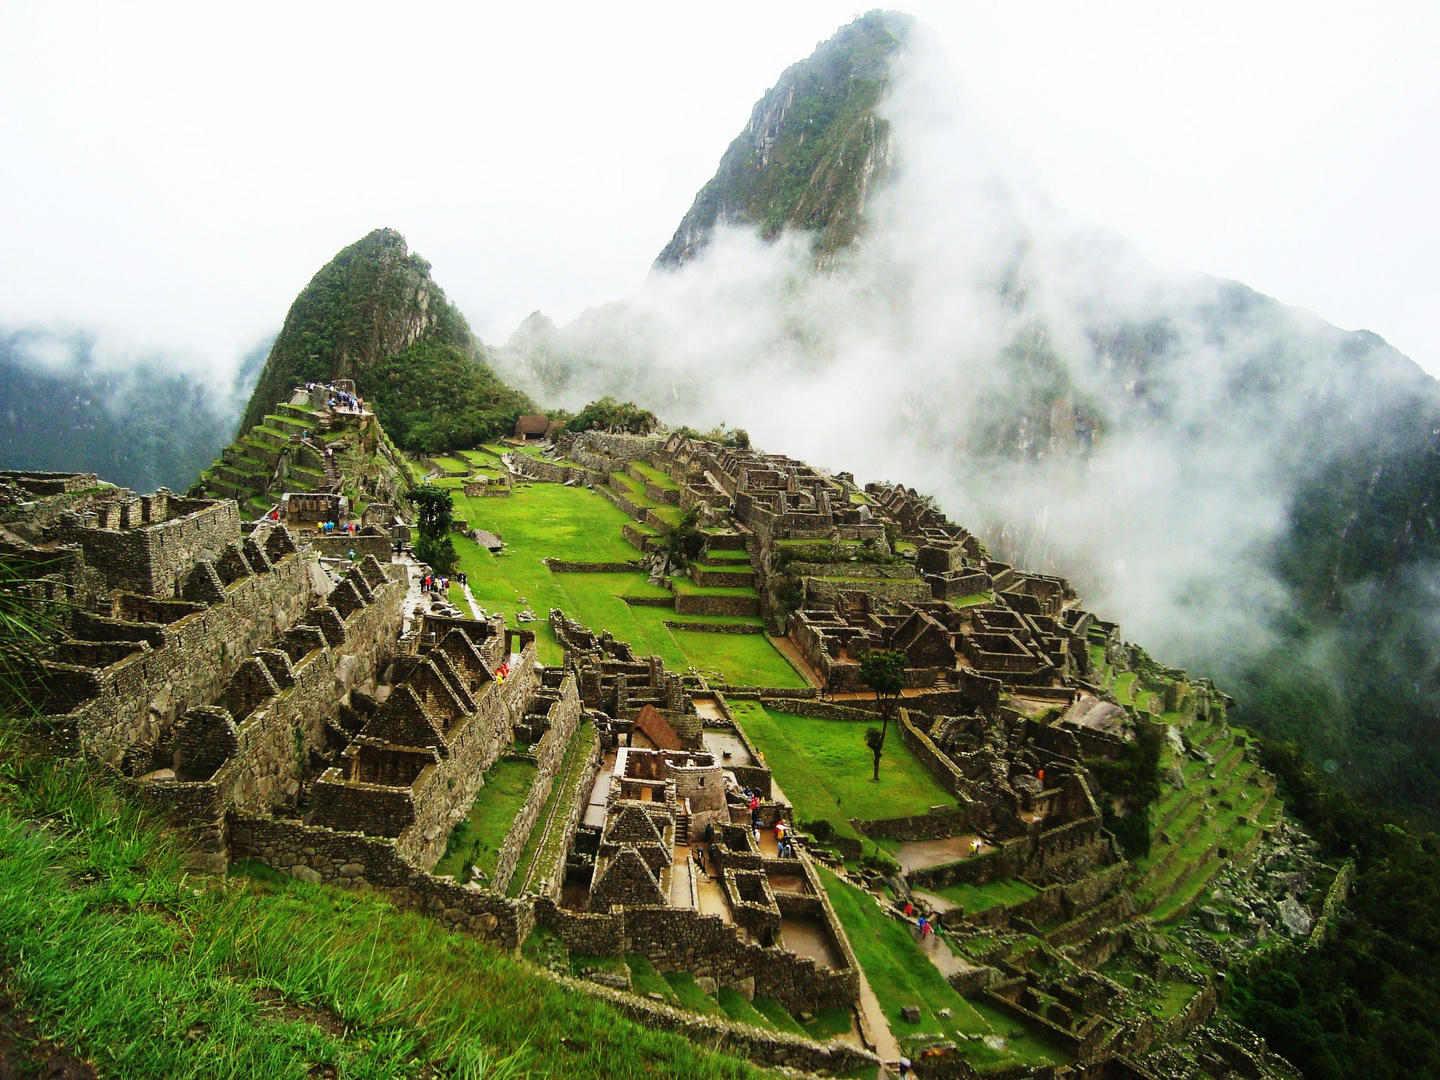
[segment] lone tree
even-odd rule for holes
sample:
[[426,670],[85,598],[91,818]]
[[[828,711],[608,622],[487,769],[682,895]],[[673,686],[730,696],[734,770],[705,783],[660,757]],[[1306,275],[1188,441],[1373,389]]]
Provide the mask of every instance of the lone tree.
[[879,728],[872,727],[866,730],[865,741],[874,758],[874,780],[878,782],[881,758],[890,722],[905,685],[906,656],[901,652],[890,650],[864,651],[859,660],[861,680],[874,691],[882,722]]
[[426,483],[411,490],[409,497],[416,510],[419,539],[415,546],[415,555],[442,575],[447,574],[454,568],[457,558],[449,533],[453,519],[453,504],[451,491]]

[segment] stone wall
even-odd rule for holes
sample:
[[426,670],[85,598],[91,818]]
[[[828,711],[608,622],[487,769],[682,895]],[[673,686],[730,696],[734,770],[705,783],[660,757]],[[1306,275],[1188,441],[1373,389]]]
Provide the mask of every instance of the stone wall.
[[642,552],[650,551],[658,545],[659,538],[643,531],[630,524],[624,524],[622,528],[622,534],[625,540]]
[[574,989],[603,999],[614,1008],[647,1028],[678,1033],[716,1052],[743,1058],[764,1066],[792,1069],[827,1075],[878,1069],[881,1060],[870,1052],[840,1041],[821,1044],[802,1037],[754,1027],[725,1019],[699,1015],[592,983],[553,976]]
[[723,634],[763,634],[765,630],[764,626],[753,624],[712,623],[696,622],[681,622],[667,619],[664,624],[668,629]]
[[570,801],[563,817],[552,823],[551,828],[562,828],[564,840],[558,851],[554,865],[561,871],[541,880],[544,889],[542,895],[558,901],[562,892],[565,875],[563,869],[574,842],[575,830],[583,819],[588,808],[589,798],[602,766],[603,752],[598,732],[593,739],[586,762],[571,793]]
[[161,597],[174,596],[186,575],[198,560],[215,558],[226,544],[238,539],[241,531],[238,506],[229,500],[212,502],[179,498],[162,491],[128,505],[143,506],[138,520],[133,518],[123,527],[90,528],[77,514],[61,515],[60,524],[46,531],[47,539],[80,546],[87,564],[104,574],[110,587]]
[[307,538],[304,542],[314,549],[317,554],[324,557],[341,559],[347,558],[352,551],[358,559],[362,559],[368,555],[372,555],[383,564],[389,563],[393,545],[387,536],[361,535],[341,535]]
[[676,592],[674,598],[676,614],[697,615],[755,617],[759,615],[759,596],[749,596],[691,594]]
[[504,893],[539,816],[543,810],[558,772],[562,767],[567,749],[583,713],[574,673],[569,671],[564,677],[559,699],[551,704],[547,712],[549,727],[535,750],[537,772],[526,800],[518,813],[501,847],[491,879],[493,890]]
[[940,782],[943,786],[963,802],[969,802],[963,794],[967,782],[963,774],[951,759],[936,747],[927,734],[911,722],[907,708],[899,709],[899,727],[902,741]]
[[933,813],[886,819],[851,819],[850,825],[869,838],[885,838],[905,841],[914,840],[942,839],[959,835],[972,829],[971,816],[968,809],[963,808],[939,813]]
[[571,562],[545,557],[542,561],[552,573],[622,573],[645,572],[648,568],[648,562],[644,560],[636,560],[628,562]]
[[416,865],[428,870],[443,856],[450,829],[469,810],[483,781],[484,774],[512,742],[514,724],[524,715],[534,697],[537,683],[535,643],[528,641],[504,683],[489,683],[481,694],[474,714],[447,733],[449,755],[433,766],[433,778],[426,786],[423,775],[414,785],[417,794],[414,823],[397,839],[398,849]]
[[204,608],[170,623],[140,625],[153,642],[157,635],[162,643],[145,652],[136,653],[95,674],[95,694],[66,715],[48,718],[64,748],[119,767],[131,746],[152,742],[162,728],[170,727],[189,708],[214,702],[235,671],[255,650],[266,647],[305,615],[313,596],[310,564],[301,555],[289,554],[272,564],[268,572],[243,576],[226,587],[212,578],[216,593]]
[[344,622],[346,637],[341,647],[320,646],[289,667],[294,683],[260,704],[237,725],[238,748],[214,776],[227,807],[248,815],[268,812],[292,795],[302,778],[309,750],[322,748],[326,738],[326,722],[337,717],[340,705],[352,688],[369,683],[387,663],[401,624],[405,589],[404,582],[394,579],[373,592],[374,602],[353,612]]
[[308,882],[371,888],[386,893],[397,905],[427,912],[451,929],[468,931],[511,950],[517,949],[534,926],[534,910],[524,902],[510,900],[475,886],[459,886],[450,878],[435,877],[407,860],[399,851],[395,840],[304,825],[298,822],[232,815],[229,824],[231,852],[234,859],[255,861]]

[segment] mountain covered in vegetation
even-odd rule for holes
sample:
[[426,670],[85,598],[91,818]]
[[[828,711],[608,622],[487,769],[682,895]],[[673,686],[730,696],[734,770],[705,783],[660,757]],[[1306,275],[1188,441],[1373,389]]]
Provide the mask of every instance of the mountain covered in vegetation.
[[0,460],[6,468],[93,472],[140,492],[163,486],[183,491],[226,442],[264,354],[253,354],[242,364],[230,393],[220,392],[189,371],[174,368],[157,359],[131,364],[106,363],[96,358],[93,338],[27,330],[0,334]]
[[293,302],[241,419],[241,431],[252,429],[297,384],[351,379],[400,448],[425,452],[478,444],[512,428],[517,415],[534,409],[528,397],[506,386],[489,367],[483,347],[475,338],[463,316],[430,277],[430,263],[409,251],[403,237],[392,229],[377,229],[341,251],[315,275]]
[[868,191],[887,176],[890,153],[889,124],[875,109],[888,81],[891,57],[901,48],[914,20],[906,15],[876,11],[863,16],[820,45],[811,57],[788,68],[769,92],[755,105],[750,121],[724,154],[715,177],[701,189],[675,234],[656,260],[657,267],[677,267],[695,256],[708,241],[717,223],[753,226],[768,240],[791,228],[809,231],[820,256],[844,247],[854,239],[862,226]]

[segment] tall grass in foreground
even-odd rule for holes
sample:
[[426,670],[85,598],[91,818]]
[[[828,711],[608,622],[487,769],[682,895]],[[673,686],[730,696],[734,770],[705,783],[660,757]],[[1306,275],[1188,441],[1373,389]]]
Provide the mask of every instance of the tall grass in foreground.
[[6,993],[35,1020],[39,1032],[81,1053],[106,1077],[453,1077],[467,1079],[627,1077],[739,1078],[760,1075],[745,1063],[703,1052],[679,1037],[649,1031],[495,950],[372,896],[299,884],[272,872],[221,879],[187,874],[175,847],[154,821],[124,801],[86,764],[24,756],[12,736],[0,736],[0,972]]

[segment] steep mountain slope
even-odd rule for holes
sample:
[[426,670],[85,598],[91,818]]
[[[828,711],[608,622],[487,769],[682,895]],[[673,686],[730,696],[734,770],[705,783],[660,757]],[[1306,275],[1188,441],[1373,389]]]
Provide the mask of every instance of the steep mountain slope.
[[906,18],[873,14],[856,21],[784,74],[724,156],[637,297],[601,306],[558,329],[533,316],[496,360],[534,394],[570,407],[610,392],[701,427],[723,420],[877,479],[893,470],[922,478],[959,517],[985,525],[991,549],[1073,577],[1168,656],[1223,677],[1236,688],[1245,720],[1297,739],[1351,789],[1379,793],[1422,820],[1440,819],[1440,688],[1433,646],[1440,581],[1439,395],[1435,381],[1373,333],[1343,331],[1234,282],[1162,273],[1119,240],[1080,229],[1005,177],[962,114],[946,105],[948,70]]
[[[65,337],[34,330],[0,334],[0,465],[14,469],[91,471],[136,490],[149,491],[161,486],[182,491],[225,443],[263,353],[236,376],[240,400],[214,390],[188,371],[169,369],[159,360],[120,367],[97,362],[92,341],[82,336]],[[38,355],[54,357],[58,352],[64,359],[39,360]]]
[[769,92],[755,106],[749,123],[726,151],[715,177],[702,188],[675,234],[655,262],[658,267],[677,267],[695,256],[708,241],[717,223],[754,226],[769,240],[788,227],[813,231],[816,250],[821,256],[851,243],[861,227],[868,189],[883,181],[889,165],[889,125],[875,110],[889,77],[889,60],[901,46],[914,21],[909,16],[877,11],[863,16],[817,47],[811,57],[788,68]]
[[463,316],[431,279],[429,263],[409,251],[403,237],[392,229],[378,229],[341,251],[315,275],[294,301],[268,358],[240,424],[242,433],[260,424],[266,413],[298,384],[351,378],[400,447],[430,452],[480,442],[513,425],[515,416],[533,408],[528,398],[504,385],[493,373]]

